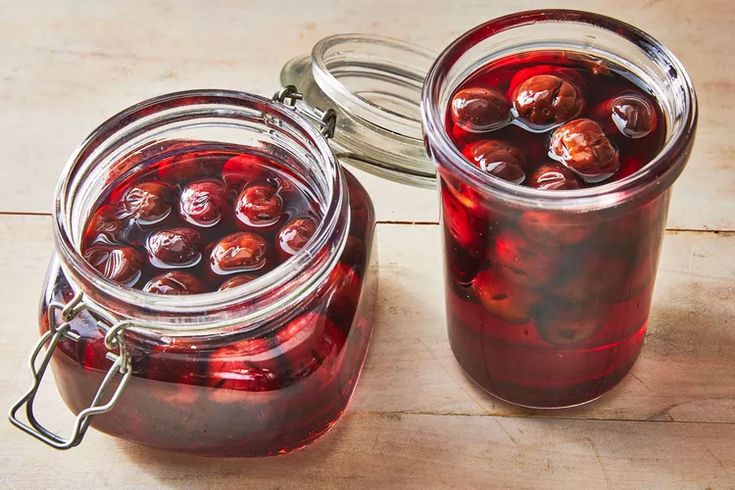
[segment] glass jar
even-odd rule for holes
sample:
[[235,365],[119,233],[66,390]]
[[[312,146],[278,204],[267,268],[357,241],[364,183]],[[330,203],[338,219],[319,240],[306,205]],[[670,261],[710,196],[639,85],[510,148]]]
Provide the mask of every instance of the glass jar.
[[[696,97],[689,78],[680,62],[658,42],[636,28],[607,17],[575,11],[551,10],[516,13],[481,24],[456,40],[439,56],[429,73],[423,90],[422,115],[427,150],[438,168],[445,250],[446,306],[449,339],[456,358],[469,377],[489,393],[511,403],[534,408],[568,407],[588,402],[606,393],[627,374],[640,352],[647,325],[658,258],[670,197],[670,188],[686,164],[694,139],[697,117]],[[512,184],[488,175],[467,163],[446,132],[446,113],[453,91],[476,70],[498,59],[520,53],[557,50],[607,60],[638,77],[660,101],[667,125],[666,144],[654,159],[637,172],[616,182],[579,190],[547,191]]]
[[[106,121],[87,138],[67,164],[57,190],[53,220],[56,247],[46,281],[40,315],[41,339],[33,357],[35,385],[12,410],[11,418],[18,427],[57,448],[77,446],[89,425],[112,435],[154,447],[217,456],[258,456],[285,453],[304,446],[328,430],[344,411],[357,383],[370,342],[377,281],[377,258],[374,243],[375,216],[370,198],[353,176],[339,165],[326,139],[333,129],[333,113],[317,113],[296,102],[300,95],[289,88],[275,100],[233,91],[199,90],[161,96],[134,106]],[[312,239],[288,261],[251,282],[224,291],[186,296],[148,294],[107,280],[83,259],[80,250],[85,225],[97,202],[121,179],[144,169],[151,162],[180,150],[183,142],[236,145],[276,157],[306,184],[323,217]],[[50,361],[61,397],[77,416],[71,437],[63,438],[44,428],[32,412],[36,389]],[[22,408],[28,420],[18,418]]]

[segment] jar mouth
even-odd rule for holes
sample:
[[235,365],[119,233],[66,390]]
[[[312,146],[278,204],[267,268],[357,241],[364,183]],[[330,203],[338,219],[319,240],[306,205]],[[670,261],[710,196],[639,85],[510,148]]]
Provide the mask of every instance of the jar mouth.
[[[53,218],[55,238],[62,268],[67,276],[74,279],[93,302],[103,304],[118,315],[143,320],[144,325],[165,330],[195,330],[230,324],[252,323],[276,312],[321,284],[338,259],[340,253],[325,253],[325,248],[334,243],[335,234],[339,234],[337,245],[340,251],[348,236],[340,232],[346,209],[347,197],[342,173],[326,139],[315,125],[295,108],[267,98],[231,90],[202,89],[177,92],[158,96],[139,103],[113,116],[96,128],[72,154],[57,185]],[[310,154],[309,165],[319,172],[320,197],[323,216],[313,236],[300,251],[274,269],[243,285],[220,291],[189,295],[164,295],[149,293],[113,282],[100,274],[81,256],[81,230],[93,209],[78,210],[80,187],[84,180],[105,175],[99,166],[120,157],[123,145],[155,128],[162,134],[161,125],[171,122],[184,126],[188,118],[206,117],[233,118],[233,124],[252,124],[255,119],[263,120],[262,131],[274,133],[276,142],[286,145],[289,137],[301,137],[298,147]],[[239,307],[250,303],[246,316]],[[212,122],[213,126],[226,126],[224,119],[218,123]],[[232,306],[238,306],[237,311],[227,312]]]
[[[682,171],[692,144],[697,122],[697,106],[696,95],[690,78],[680,61],[658,41],[638,28],[610,17],[583,11],[556,9],[519,12],[491,20],[472,29],[454,41],[440,54],[428,74],[422,95],[422,120],[429,150],[433,157],[476,184],[480,190],[491,193],[510,202],[525,206],[581,212],[607,208],[648,196],[657,189],[663,191],[670,186]],[[448,99],[456,88],[476,69],[491,61],[513,53],[546,50],[564,49],[601,56],[612,55],[602,47],[593,33],[587,33],[579,39],[532,39],[518,35],[508,41],[514,44],[513,48],[498,46],[494,54],[476,61],[472,70],[465,70],[449,87],[445,83],[460,58],[480,43],[493,37],[509,33],[513,29],[537,27],[555,23],[560,23],[593,29],[608,42],[612,39],[634,49],[640,58],[654,63],[666,77],[667,88],[676,99],[670,106],[676,105],[676,116],[667,112],[667,106],[662,109],[672,124],[667,125],[667,140],[661,151],[645,167],[622,179],[594,187],[574,190],[547,191],[514,184],[486,174],[468,162],[450,138],[445,125],[445,115]],[[636,67],[620,57],[616,62],[633,71]],[[656,93],[658,99],[664,94]]]

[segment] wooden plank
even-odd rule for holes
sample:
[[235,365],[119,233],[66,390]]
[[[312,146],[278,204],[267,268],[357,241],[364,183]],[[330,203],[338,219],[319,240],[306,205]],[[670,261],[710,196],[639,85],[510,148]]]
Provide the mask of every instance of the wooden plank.
[[[511,486],[519,488],[585,486],[615,488],[729,488],[735,484],[735,364],[731,355],[735,341],[732,334],[734,261],[731,253],[735,235],[709,233],[671,233],[667,237],[648,344],[633,374],[614,393],[585,408],[569,411],[536,413],[509,407],[482,394],[465,379],[453,360],[444,333],[440,277],[438,227],[381,225],[378,232],[381,257],[381,289],[374,341],[360,386],[343,421],[312,447],[294,455],[250,463],[237,460],[216,460],[168,454],[121,442],[92,431],[74,454],[56,453],[4,423],[0,425],[0,482],[11,488],[94,485],[123,487],[168,486],[239,488],[245,479],[265,487],[338,486],[452,487]],[[45,217],[1,217],[0,222],[0,289],[5,315],[0,331],[0,406],[8,407],[29,383],[25,362],[35,338],[36,303],[51,245],[50,221]],[[70,418],[56,398],[50,381],[39,404],[51,426],[63,428]],[[105,464],[92,464],[103,456]]]
[[160,452],[90,432],[83,444],[70,453],[59,453],[28,438],[13,434],[14,451],[4,455],[2,477],[9,488],[85,488],[89,486],[124,488],[177,487],[188,488],[305,488],[617,488],[624,489],[733,488],[735,481],[735,425],[721,424],[651,423],[606,421],[534,420],[487,416],[457,416],[402,414],[351,413],[336,425],[329,434],[305,450],[290,455],[254,461],[206,458]]
[[[338,32],[371,32],[402,38],[428,47],[437,52],[464,30],[486,19],[518,9],[519,3],[507,0],[453,4],[449,16],[447,3],[416,0],[396,3],[314,1],[305,9],[302,2],[278,2],[259,6],[228,0],[213,3],[161,1],[77,4],[71,1],[17,5],[3,0],[0,22],[0,103],[0,142],[4,153],[0,181],[13,183],[3,189],[0,212],[49,211],[54,184],[65,159],[85,135],[106,117],[135,102],[157,94],[194,87],[221,87],[271,94],[277,86],[279,69],[286,60],[306,52],[319,38]],[[718,0],[657,2],[599,0],[585,3],[584,7],[630,21],[655,35],[678,55],[690,71],[698,89],[702,109],[698,141],[690,164],[678,184],[668,225],[673,228],[735,230],[735,202],[730,198],[735,188],[735,143],[730,136],[735,130],[732,116],[735,100],[735,87],[726,68],[732,64],[735,13],[728,2]],[[380,220],[436,221],[437,209],[433,192],[406,189],[368,177],[365,183],[376,199]],[[543,7],[543,1],[524,2],[523,8]],[[578,7],[578,2],[566,1],[558,6]]]
[[[686,422],[735,422],[735,340],[732,332],[735,315],[735,258],[730,252],[735,244],[735,235],[709,233],[670,233],[666,237],[649,332],[643,353],[631,376],[605,398],[587,407],[559,412],[536,412],[515,408],[488,397],[467,380],[455,362],[446,338],[438,226],[380,225],[378,231],[381,259],[381,283],[374,338],[366,368],[352,405],[352,410],[363,411],[471,415],[547,416],[573,418],[647,420],[670,420]],[[0,217],[0,266],[4,279],[0,284],[0,297],[5,298],[5,321],[0,327],[5,334],[0,337],[0,385],[15,396],[28,380],[17,372],[24,373],[25,357],[35,338],[36,305],[51,246],[50,219],[43,217],[6,217]]]

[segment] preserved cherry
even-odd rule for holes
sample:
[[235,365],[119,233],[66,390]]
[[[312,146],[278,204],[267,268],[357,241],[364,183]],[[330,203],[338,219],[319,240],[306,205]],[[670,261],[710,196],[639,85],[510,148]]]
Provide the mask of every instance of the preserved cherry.
[[284,260],[293,255],[303,248],[316,231],[317,223],[310,217],[298,217],[285,225],[278,233],[277,248],[280,257]]
[[571,169],[587,182],[599,182],[607,179],[615,173],[620,167],[618,151],[605,134],[599,124],[590,119],[577,119],[567,123],[555,130],[551,137],[550,156]]
[[260,228],[269,227],[277,223],[282,216],[283,202],[276,189],[268,185],[253,185],[245,188],[238,198],[236,208],[237,215],[240,221],[249,227]]
[[228,289],[240,286],[246,284],[250,282],[257,277],[252,274],[239,274],[228,279],[221,284],[218,290],[222,291]]
[[162,268],[170,266],[183,266],[195,264],[201,257],[200,247],[201,237],[200,233],[195,230],[188,228],[175,228],[171,229],[166,229],[155,232],[149,236],[147,246],[152,263]]
[[[557,407],[577,404],[596,398],[620,381],[638,354],[647,319],[667,199],[661,197],[632,209],[614,209],[585,214],[527,206],[511,206],[439,163],[443,225],[445,229],[447,316],[450,342],[457,359],[468,374],[491,393],[515,403],[537,407]],[[662,111],[641,82],[621,68],[601,70],[600,65],[564,52],[538,52],[503,58],[479,69],[458,87],[456,94],[483,89],[509,95],[517,113],[509,124],[476,134],[457,122],[454,104],[445,110],[447,131],[468,164],[484,170],[476,179],[498,179],[552,193],[562,190],[572,192],[622,179],[646,165],[662,149],[666,130]]]
[[647,137],[657,127],[657,113],[655,104],[646,96],[639,92],[627,91],[622,94],[601,102],[592,112],[593,116],[609,134],[613,134],[617,131],[624,136],[635,139]]
[[525,156],[516,148],[510,144],[496,140],[481,140],[481,141],[468,145],[463,151],[467,158],[474,163],[484,172],[510,182],[517,184],[523,183],[525,176],[525,170],[527,165]]
[[97,270],[105,277],[115,282],[129,286],[137,282],[141,275],[141,271],[142,261],[139,252],[133,248],[128,246],[119,246],[93,245],[84,251],[84,258]]
[[149,281],[143,288],[145,292],[158,294],[169,295],[198,294],[203,292],[203,286],[197,277],[189,273],[181,271],[171,271],[156,276]]
[[495,129],[510,121],[510,104],[503,94],[493,89],[481,87],[471,87],[460,90],[454,94],[451,104],[451,116],[454,123],[465,130],[472,132],[482,132]]
[[532,187],[544,190],[569,190],[582,188],[582,184],[576,175],[564,166],[554,162],[550,162],[541,165],[530,175],[528,185]]
[[122,207],[124,211],[124,215],[129,215],[134,217],[144,224],[149,224],[164,219],[169,213],[171,209],[170,202],[170,187],[159,182],[141,182],[133,185],[126,191],[122,200]]
[[516,89],[514,95],[514,106],[520,117],[534,125],[541,126],[562,123],[576,117],[581,111],[584,106],[584,100],[580,90],[576,85],[557,75],[547,74],[549,75],[535,75],[522,82]]
[[182,217],[193,224],[200,226],[207,227],[214,226],[221,218],[222,212],[226,205],[225,188],[221,183],[214,181],[200,181],[188,184],[181,192],[180,203],[180,210]]
[[241,232],[223,237],[214,247],[211,254],[211,264],[216,273],[221,274],[227,274],[235,272],[252,271],[257,271],[265,266],[267,258],[267,246],[265,240],[261,237],[253,233]]

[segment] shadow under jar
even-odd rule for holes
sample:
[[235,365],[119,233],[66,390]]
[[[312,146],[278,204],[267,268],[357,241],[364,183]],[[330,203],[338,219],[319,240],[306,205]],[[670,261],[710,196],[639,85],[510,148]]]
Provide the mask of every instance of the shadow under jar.
[[[646,331],[658,259],[672,185],[687,162],[694,139],[697,116],[695,93],[683,66],[668,50],[642,31],[610,18],[577,11],[554,10],[522,12],[487,22],[464,34],[442,53],[430,71],[423,91],[422,114],[427,149],[438,169],[445,251],[446,308],[449,339],[457,360],[469,377],[493,396],[518,405],[536,408],[562,408],[586,403],[606,393],[624,377],[638,357]],[[544,120],[548,128],[528,123],[527,113],[541,121],[549,114],[511,110],[507,102],[490,101],[504,111],[492,129],[481,119],[459,121],[470,126],[469,141],[462,141],[448,114],[454,96],[468,81],[482,79],[484,70],[510,60],[549,59],[549,53],[589,64],[591,70],[611,69],[615,76],[627,78],[658,103],[659,129],[660,150],[631,171],[623,165],[616,177],[571,189],[545,190],[517,184],[491,175],[489,166],[474,165],[463,156],[462,148],[477,139],[523,134],[515,143],[534,167],[549,161],[548,145],[534,156],[534,143],[545,129],[553,129],[575,117],[593,117],[590,109],[568,105],[569,117],[562,121]],[[595,92],[594,81],[574,80],[589,93]],[[502,83],[502,78],[488,76],[483,79]]]
[[[79,431],[68,441],[48,433],[33,419],[31,432],[43,432],[59,447],[79,444],[87,423],[108,434],[158,448],[217,456],[262,456],[286,453],[304,446],[328,430],[345,410],[362,369],[372,332],[372,314],[377,284],[377,259],[373,241],[375,219],[371,201],[357,180],[338,164],[317,124],[287,104],[239,92],[207,90],[170,94],[143,102],[111,118],[91,134],[69,162],[58,188],[54,219],[56,251],[50,266],[40,316],[41,334],[65,328],[51,359],[61,397],[75,414],[114,398],[114,408],[84,421]],[[176,295],[154,294],[140,289],[145,276],[125,285],[105,279],[81,254],[87,245],[90,216],[102,205],[115,199],[114,190],[139,175],[164,175],[166,169],[174,171],[170,185],[185,187],[192,164],[216,185],[233,155],[247,168],[266,158],[279,167],[279,174],[299,186],[311,204],[317,227],[302,248],[259,276],[218,291],[216,286],[230,276],[215,278],[199,263],[193,275],[208,286],[202,294]],[[229,196],[221,208],[221,224],[205,223],[199,230],[205,240],[228,222],[237,221]],[[203,263],[212,255],[211,244],[203,246]],[[102,384],[108,386],[104,397],[92,403]],[[138,233],[151,223],[132,223]],[[185,210],[174,207],[164,221]],[[232,184],[225,175],[223,182],[229,193]]]

